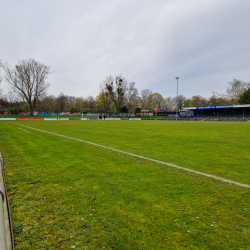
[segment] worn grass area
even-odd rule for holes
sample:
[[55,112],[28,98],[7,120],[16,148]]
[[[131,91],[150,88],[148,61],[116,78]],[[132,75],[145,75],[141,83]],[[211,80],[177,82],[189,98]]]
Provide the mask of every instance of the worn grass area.
[[250,123],[229,123],[148,121],[16,121],[14,122],[0,122],[0,149],[4,157],[4,167],[14,227],[16,249],[80,249],[230,249],[248,249],[250,244],[250,189],[229,184],[155,163],[87,144],[22,127],[20,125],[28,126],[88,141],[170,163],[244,183],[250,185],[249,161]]

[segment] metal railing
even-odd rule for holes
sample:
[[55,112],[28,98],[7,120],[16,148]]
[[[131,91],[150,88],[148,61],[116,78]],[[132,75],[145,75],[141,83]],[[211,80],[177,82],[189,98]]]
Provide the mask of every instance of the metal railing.
[[1,182],[0,187],[0,195],[1,193],[0,202],[0,249],[7,250],[6,235],[5,225],[4,208],[4,199],[5,195],[4,194],[4,190]]
[[3,250],[14,250],[14,245],[12,229],[11,224],[11,219],[9,210],[9,206],[6,189],[4,180],[3,169],[3,158],[0,150],[0,249]]

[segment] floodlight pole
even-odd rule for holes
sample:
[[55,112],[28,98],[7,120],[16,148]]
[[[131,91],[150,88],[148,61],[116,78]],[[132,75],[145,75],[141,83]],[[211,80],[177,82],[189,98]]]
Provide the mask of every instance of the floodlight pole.
[[179,77],[175,77],[177,81],[177,96],[176,109],[176,120],[177,122],[177,117],[178,103],[178,81]]

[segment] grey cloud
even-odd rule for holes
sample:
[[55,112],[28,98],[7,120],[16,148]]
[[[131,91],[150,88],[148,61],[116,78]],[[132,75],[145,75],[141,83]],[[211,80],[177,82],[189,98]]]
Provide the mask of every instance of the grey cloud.
[[154,1],[131,0],[125,1],[98,0],[92,1],[69,0],[53,1],[36,1],[3,2],[0,12],[0,21],[5,24],[0,26],[0,37],[1,41],[0,58],[13,64],[20,59],[33,58],[51,66],[55,71],[49,78],[51,85],[49,94],[58,95],[61,91],[68,95],[85,96],[91,95],[96,96],[99,92],[99,84],[106,76],[111,75],[121,74],[130,81],[135,81],[139,91],[148,88],[167,96],[176,94],[176,83],[175,76],[180,76],[180,92],[188,97],[199,94],[209,96],[212,91],[225,92],[228,81],[234,78],[250,81],[249,64],[249,47],[250,37],[248,30],[250,4],[247,0],[231,1],[221,0],[213,1],[209,0],[171,1],[162,0]]

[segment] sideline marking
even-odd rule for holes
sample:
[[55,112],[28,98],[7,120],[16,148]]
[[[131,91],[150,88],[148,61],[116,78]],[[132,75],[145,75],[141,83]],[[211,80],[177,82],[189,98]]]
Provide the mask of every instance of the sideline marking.
[[142,156],[134,154],[116,149],[108,147],[94,143],[87,141],[71,137],[43,130],[38,129],[31,127],[19,124],[21,126],[27,127],[27,128],[50,134],[63,137],[70,139],[75,140],[82,142],[99,147],[100,147],[114,151],[132,156],[143,159],[155,162],[172,167],[186,171],[201,175],[218,180],[228,183],[233,184],[244,187],[249,188],[250,188],[250,185],[241,183],[239,182],[232,181],[221,177],[219,177],[190,169],[182,167],[169,163],[157,160]]
[[18,127],[19,129],[28,133],[32,133],[30,132],[25,130]]

